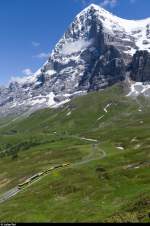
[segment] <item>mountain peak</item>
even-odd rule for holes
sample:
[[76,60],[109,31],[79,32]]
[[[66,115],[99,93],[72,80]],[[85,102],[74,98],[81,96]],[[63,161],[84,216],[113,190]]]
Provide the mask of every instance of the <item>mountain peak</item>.
[[109,12],[99,5],[97,5],[93,3],[88,6],[82,11],[81,12],[80,14],[82,14],[88,11],[92,11],[90,10],[96,11],[103,12],[111,14],[110,12]]
[[98,5],[93,3],[91,4],[86,8],[93,8],[97,9],[102,8]]
[[84,9],[89,9],[94,8],[96,10],[100,10],[105,11],[109,12],[108,11],[104,9],[101,5],[98,5],[93,3],[91,4]]

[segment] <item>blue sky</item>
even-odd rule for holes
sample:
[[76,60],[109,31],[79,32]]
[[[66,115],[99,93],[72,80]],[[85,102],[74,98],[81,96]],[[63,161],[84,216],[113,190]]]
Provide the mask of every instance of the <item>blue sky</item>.
[[79,0],[0,0],[0,84],[7,84],[11,77],[18,76],[28,75],[32,72],[36,71],[46,60],[47,55],[52,49],[56,43],[61,37],[76,15],[78,13],[90,3],[102,4],[105,8],[121,17],[129,19],[138,19],[150,17],[150,0]]

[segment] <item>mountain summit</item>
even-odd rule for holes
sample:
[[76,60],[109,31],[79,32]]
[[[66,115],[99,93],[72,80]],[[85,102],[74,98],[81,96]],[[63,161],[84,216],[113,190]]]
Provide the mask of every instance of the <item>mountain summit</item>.
[[149,74],[150,68],[150,18],[138,21],[126,20],[118,17],[110,13],[101,7],[94,4],[92,4],[78,14],[65,33],[62,38],[56,45],[49,58],[45,64],[36,73],[29,77],[11,82],[8,88],[0,88],[0,115],[6,115],[18,112],[23,112],[28,110],[33,111],[40,108],[51,107],[57,107],[69,101],[73,97],[90,91],[103,89],[125,79],[127,75],[136,82],[148,82],[150,78]]

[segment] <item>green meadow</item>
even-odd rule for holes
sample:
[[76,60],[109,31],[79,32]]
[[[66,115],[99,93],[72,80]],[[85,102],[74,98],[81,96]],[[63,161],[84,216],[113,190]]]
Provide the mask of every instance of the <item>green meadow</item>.
[[[142,97],[135,99],[127,97],[123,85],[119,84],[100,92],[94,92],[87,95],[74,98],[71,102],[58,109],[46,109],[38,111],[26,118],[20,116],[16,121],[11,118],[0,119],[0,195],[15,187],[33,175],[55,165],[69,162],[71,165],[65,168],[57,169],[39,180],[19,193],[14,197],[0,204],[0,222],[150,222],[150,119],[149,115],[150,111],[150,102]],[[95,148],[91,139],[97,140],[97,147]]]

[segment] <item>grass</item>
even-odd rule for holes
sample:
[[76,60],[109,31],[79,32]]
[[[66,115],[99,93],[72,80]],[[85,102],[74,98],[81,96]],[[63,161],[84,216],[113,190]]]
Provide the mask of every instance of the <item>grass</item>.
[[[95,139],[99,140],[99,148],[105,151],[106,155],[104,159],[93,161],[79,165],[74,165],[64,169],[60,169],[45,177],[22,192],[15,197],[0,205],[0,222],[149,222],[150,206],[150,186],[149,182],[150,150],[150,140],[149,135],[150,123],[149,112],[150,108],[149,101],[141,98],[136,100],[126,97],[122,85],[117,85],[100,92],[96,92],[80,97],[73,99],[70,103],[59,109],[47,109],[38,111],[26,119],[18,120],[0,128],[0,151],[1,155],[0,162],[0,194],[12,188],[30,176],[45,169],[50,166],[60,163],[68,162],[75,163],[79,162],[90,154],[92,150],[91,142],[78,139],[78,137],[83,137]],[[104,111],[105,105],[112,103],[107,114]],[[124,147],[123,151],[116,148],[119,146]],[[142,104],[142,112],[138,111]],[[72,114],[67,116],[68,111]],[[100,121],[99,118],[104,115]]]

